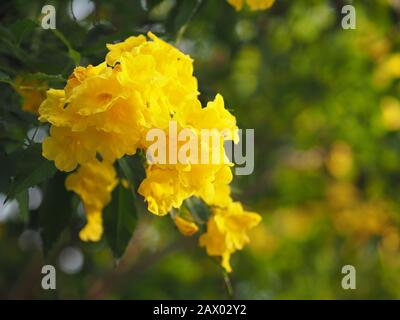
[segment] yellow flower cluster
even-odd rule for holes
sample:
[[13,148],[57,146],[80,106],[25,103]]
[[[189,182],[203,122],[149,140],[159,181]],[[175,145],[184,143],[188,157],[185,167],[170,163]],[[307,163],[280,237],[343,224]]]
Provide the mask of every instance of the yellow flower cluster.
[[[269,8],[274,4],[275,0],[246,0],[247,4],[250,8],[250,9],[254,11],[257,10],[265,10]],[[242,10],[245,0],[227,0],[229,4],[230,4],[238,11]]]
[[[201,241],[211,255],[223,255],[225,269],[230,270],[227,260],[234,251],[242,248],[247,239],[244,232],[256,224],[253,214],[244,212],[238,204],[231,201],[229,184],[232,180],[231,163],[227,162],[223,145],[224,140],[238,140],[236,118],[225,108],[222,96],[218,95],[203,108],[198,98],[197,80],[193,75],[193,62],[191,58],[149,32],[150,41],[144,36],[130,37],[121,43],[106,45],[109,50],[104,62],[96,66],[76,67],[63,90],[49,89],[46,98],[39,108],[40,121],[51,123],[50,136],[43,141],[43,156],[54,161],[58,169],[69,172],[79,168],[66,179],[66,187],[79,195],[83,202],[88,223],[80,234],[82,240],[98,241],[102,233],[101,211],[110,200],[112,190],[118,182],[113,165],[114,161],[126,155],[134,155],[138,149],[146,151],[151,146],[145,138],[150,129],[160,129],[168,135],[171,120],[177,124],[178,130],[188,129],[199,138],[203,129],[212,129],[216,139],[221,142],[218,150],[208,141],[198,140],[199,149],[210,157],[216,152],[221,155],[219,162],[200,163],[158,164],[149,163],[146,169],[146,177],[138,188],[148,205],[148,210],[157,215],[165,215],[173,209],[181,207],[184,200],[192,196],[202,198],[208,205],[218,206],[212,220],[218,219],[218,234],[209,223],[208,236]],[[179,230],[188,236],[195,233],[199,227],[176,216],[175,222]],[[215,237],[225,238],[225,247],[209,249],[209,239]]]

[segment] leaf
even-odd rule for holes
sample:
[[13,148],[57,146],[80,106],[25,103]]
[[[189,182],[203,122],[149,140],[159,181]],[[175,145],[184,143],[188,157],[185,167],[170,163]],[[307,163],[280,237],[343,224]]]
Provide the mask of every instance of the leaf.
[[68,53],[69,57],[73,60],[76,66],[78,66],[80,63],[80,53],[77,51],[71,48],[68,51]]
[[135,176],[130,166],[130,164],[126,158],[122,158],[118,160],[118,164],[121,169],[122,173],[124,176],[128,181],[133,193],[134,198],[135,196],[134,190],[135,180]]
[[[203,0],[196,0],[194,1],[182,1],[182,3],[179,9],[174,22],[174,26],[177,33],[176,38],[176,42],[178,45],[183,36],[189,24],[199,9],[203,2]],[[192,3],[195,2],[195,4]]]
[[65,174],[58,172],[48,183],[45,188],[44,197],[39,213],[39,227],[42,240],[44,257],[47,257],[55,243],[57,242],[60,236],[70,222],[72,215],[72,199],[73,193],[66,190],[64,185],[65,179]]
[[35,72],[37,73],[32,73],[24,75],[24,80],[33,80],[44,81],[51,82],[49,81],[60,82],[65,82],[66,80],[63,76],[59,74],[57,75],[52,75],[40,72]]
[[21,19],[23,20],[19,20],[12,25],[11,24],[10,29],[14,35],[16,43],[20,44],[25,37],[31,32],[33,32],[36,27],[38,27],[37,23],[29,19]]
[[74,49],[73,48],[69,41],[66,38],[58,29],[51,29],[51,30],[55,36],[61,40],[67,48],[69,57],[73,60],[76,66],[78,66],[80,63],[80,53]]
[[118,260],[122,257],[131,238],[137,223],[137,212],[135,204],[135,198],[131,189],[124,188],[120,183],[113,191],[111,203],[104,209],[104,222],[105,236],[110,247],[113,253],[114,258]]
[[33,143],[28,148],[24,150],[18,155],[17,162],[16,167],[17,165],[17,173],[12,182],[8,193],[6,197],[11,198],[15,197],[18,193],[28,188],[36,185],[48,179],[54,175],[56,171],[56,169],[53,163],[42,157],[41,152],[41,144]]
[[0,82],[8,83],[8,84],[12,85],[13,83],[13,82],[9,75],[5,74],[4,72],[0,71]]
[[[111,36],[110,40],[111,39],[115,39],[116,36],[115,33],[117,29],[109,22],[101,22],[92,27],[87,33],[84,41],[84,45],[85,49],[89,46],[93,45],[94,44],[106,36]],[[104,50],[105,48],[105,43],[101,42],[103,43],[100,45],[104,46]]]
[[28,189],[25,189],[17,194],[16,197],[19,207],[19,212],[23,222],[28,222],[29,214],[29,194]]
[[9,186],[11,178],[15,173],[16,170],[15,161],[10,157],[3,151],[0,148],[0,164],[2,172],[1,171],[0,178],[0,192],[3,193],[7,193]]
[[[144,178],[145,178],[145,174],[144,167],[141,156],[138,153],[133,156],[125,157],[118,160],[118,164],[121,170],[124,177],[128,180],[134,191],[135,191],[136,186],[140,185]],[[135,192],[134,195],[135,197]]]
[[28,66],[31,65],[32,61],[32,56],[26,53],[20,46],[17,42],[15,38],[15,36],[11,31],[4,27],[0,26],[0,52],[7,56],[12,56],[16,58]]

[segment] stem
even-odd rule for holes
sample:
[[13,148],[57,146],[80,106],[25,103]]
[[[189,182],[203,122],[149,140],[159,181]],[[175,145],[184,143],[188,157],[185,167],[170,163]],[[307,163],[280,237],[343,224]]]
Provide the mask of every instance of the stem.
[[229,275],[228,276],[227,272],[223,271],[223,276],[224,280],[228,295],[229,299],[233,299],[234,295],[234,291],[231,283]]
[[177,34],[175,42],[178,46],[181,40],[189,24],[197,12],[203,0],[197,0],[195,5],[191,13],[186,21],[180,28]]

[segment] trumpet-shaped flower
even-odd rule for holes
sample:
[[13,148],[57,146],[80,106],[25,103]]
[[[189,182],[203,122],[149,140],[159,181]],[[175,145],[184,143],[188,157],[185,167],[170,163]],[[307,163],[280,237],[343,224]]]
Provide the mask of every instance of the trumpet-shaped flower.
[[115,170],[112,164],[108,162],[102,162],[95,160],[82,165],[77,171],[68,176],[65,183],[67,190],[73,191],[79,195],[83,203],[87,218],[87,223],[80,233],[80,238],[85,241],[98,241],[101,237],[103,229],[102,224],[101,210],[111,201],[111,193],[118,182]]
[[209,256],[221,256],[222,260],[221,263],[223,267],[227,272],[231,272],[230,257],[235,251],[243,249],[244,245],[249,242],[247,232],[256,226],[261,221],[261,217],[257,213],[245,211],[239,202],[233,202],[225,207],[217,207],[213,209],[213,214],[210,218],[207,225],[207,232],[199,238],[200,246],[205,246]]

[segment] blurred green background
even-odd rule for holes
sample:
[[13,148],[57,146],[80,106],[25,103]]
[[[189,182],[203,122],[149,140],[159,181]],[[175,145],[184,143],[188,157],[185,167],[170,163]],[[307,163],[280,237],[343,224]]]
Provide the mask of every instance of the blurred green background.
[[[25,19],[40,21],[42,5],[53,4],[57,11],[57,29],[80,55],[80,65],[100,63],[106,52],[105,44],[150,30],[173,44],[182,26],[187,27],[177,46],[194,59],[202,99],[206,101],[220,92],[237,118],[240,128],[255,128],[255,172],[249,176],[236,176],[234,180],[234,197],[263,216],[262,224],[250,232],[251,244],[232,258],[233,272],[230,276],[234,299],[391,299],[400,297],[400,237],[399,228],[400,206],[400,85],[400,39],[399,34],[400,0],[366,0],[352,1],[357,13],[357,29],[344,31],[341,26],[341,9],[348,1],[278,0],[270,10],[253,12],[246,9],[237,13],[226,1],[201,0],[197,11],[193,12],[197,0],[129,1],[17,1],[0,3],[1,40],[0,45],[0,71],[13,79],[23,73],[40,72],[67,77],[75,64],[64,43],[51,31],[29,26]],[[16,201],[0,206],[0,298],[183,299],[224,299],[229,297],[226,282],[220,268],[198,247],[196,238],[185,238],[179,234],[170,219],[142,213],[132,240],[123,259],[116,264],[104,241],[94,244],[82,243],[77,236],[81,219],[79,213],[56,246],[47,262],[57,266],[57,291],[45,291],[40,288],[42,260],[35,217],[40,201],[40,188],[30,190],[38,203],[30,204],[32,217],[27,224],[19,219]],[[34,116],[20,110],[22,99],[7,83],[1,83],[0,88],[2,139],[4,127],[17,139],[22,139],[38,125]],[[10,162],[7,156],[14,144],[1,142],[0,167],[0,200],[4,200]],[[357,290],[343,290],[341,268],[349,263],[357,269]],[[53,81],[52,86],[63,86],[62,82]]]

